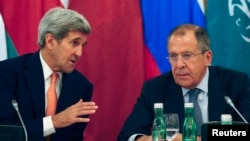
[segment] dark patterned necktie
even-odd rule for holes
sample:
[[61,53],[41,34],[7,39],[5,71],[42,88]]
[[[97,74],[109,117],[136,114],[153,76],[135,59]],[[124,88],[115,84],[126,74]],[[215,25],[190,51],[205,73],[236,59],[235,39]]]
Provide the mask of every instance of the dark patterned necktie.
[[201,109],[198,103],[197,99],[198,95],[201,91],[201,90],[197,88],[193,88],[195,89],[192,89],[188,91],[189,97],[189,102],[192,102],[194,105],[194,113],[195,121],[197,125],[197,135],[201,135],[201,126],[203,122],[202,118]]

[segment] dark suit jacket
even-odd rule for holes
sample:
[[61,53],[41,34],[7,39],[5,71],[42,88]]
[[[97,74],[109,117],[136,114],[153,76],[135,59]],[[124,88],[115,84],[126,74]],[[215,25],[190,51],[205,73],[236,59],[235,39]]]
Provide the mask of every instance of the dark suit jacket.
[[[125,122],[118,137],[118,141],[126,141],[131,135],[140,133],[150,135],[151,131],[150,129],[152,125],[154,113],[153,108],[154,103],[159,102],[164,103],[164,113],[178,113],[180,122],[180,133],[182,130],[182,126],[184,119],[184,99],[181,87],[175,83],[171,71],[155,78],[144,83],[141,94],[136,103],[133,110]],[[248,76],[245,74],[231,70],[219,67],[210,67],[209,70],[208,95],[208,109],[209,121],[220,121],[220,117],[222,113],[228,113],[232,114],[233,120],[236,121],[243,121],[232,108],[225,102],[224,97],[226,95],[230,97],[235,105],[242,114],[246,119],[248,121],[250,121],[250,86]]]
[[[15,99],[18,103],[19,109],[28,133],[28,141],[44,141],[43,132],[43,122],[42,120],[45,115],[45,89],[43,73],[42,66],[39,57],[39,51],[34,54],[29,54],[25,55],[15,58],[9,59],[0,63],[0,124],[21,124],[17,114],[12,105],[12,100]],[[63,73],[62,83],[62,87],[59,99],[58,98],[57,113],[58,113],[75,103],[81,98],[85,101],[90,101],[92,95],[93,87],[91,83],[81,74],[75,70],[69,74]],[[83,135],[83,131],[86,127],[86,123],[80,123],[64,128],[56,129],[56,133],[51,135],[52,141],[82,141]]]

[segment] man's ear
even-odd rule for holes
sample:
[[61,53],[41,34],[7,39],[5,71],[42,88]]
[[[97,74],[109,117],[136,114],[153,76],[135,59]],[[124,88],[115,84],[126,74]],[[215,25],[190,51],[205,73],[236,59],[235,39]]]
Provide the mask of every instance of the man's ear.
[[209,50],[205,52],[205,54],[207,62],[207,66],[211,66],[213,54],[211,50]]
[[50,49],[54,48],[53,47],[53,43],[55,39],[54,38],[52,34],[50,33],[48,34],[46,34],[45,39],[46,46]]

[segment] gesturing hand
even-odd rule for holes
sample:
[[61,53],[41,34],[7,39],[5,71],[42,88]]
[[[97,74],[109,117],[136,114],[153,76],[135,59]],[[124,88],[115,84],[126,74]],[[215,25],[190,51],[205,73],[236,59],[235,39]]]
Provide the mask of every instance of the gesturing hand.
[[98,108],[98,106],[94,103],[96,102],[83,102],[83,101],[81,98],[77,103],[69,107],[63,111],[57,114],[52,116],[52,121],[55,128],[59,128],[66,127],[75,123],[80,122],[89,122],[90,120],[89,118],[85,118],[81,116],[92,114],[94,114]]

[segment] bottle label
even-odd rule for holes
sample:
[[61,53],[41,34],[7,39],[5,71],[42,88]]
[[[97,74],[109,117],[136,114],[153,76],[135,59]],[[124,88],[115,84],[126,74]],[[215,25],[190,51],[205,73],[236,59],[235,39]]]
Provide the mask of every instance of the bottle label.
[[166,131],[161,129],[157,131],[153,131],[152,135],[153,139],[153,141],[166,141]]
[[221,124],[224,125],[232,125],[232,121],[222,121]]

